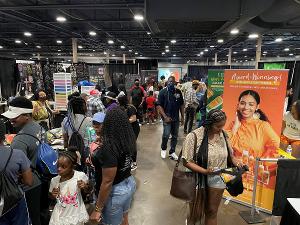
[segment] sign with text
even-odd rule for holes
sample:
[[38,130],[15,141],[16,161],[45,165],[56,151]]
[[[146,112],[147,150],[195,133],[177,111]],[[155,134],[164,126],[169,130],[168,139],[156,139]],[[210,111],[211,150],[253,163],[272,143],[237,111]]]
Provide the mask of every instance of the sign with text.
[[222,109],[223,107],[223,100],[224,82],[224,70],[208,70],[208,80],[207,99],[207,109],[206,107],[207,112],[211,111],[213,109]]
[[[226,113],[228,119],[225,129],[228,134],[233,150],[235,158],[244,164],[249,166],[250,171],[244,175],[243,179],[244,185],[244,193],[236,199],[250,204],[253,192],[254,170],[255,158],[278,158],[283,111],[288,75],[288,70],[225,70],[224,77],[223,109]],[[272,211],[276,178],[276,172],[277,164],[269,162],[261,162],[259,166],[256,206]]]

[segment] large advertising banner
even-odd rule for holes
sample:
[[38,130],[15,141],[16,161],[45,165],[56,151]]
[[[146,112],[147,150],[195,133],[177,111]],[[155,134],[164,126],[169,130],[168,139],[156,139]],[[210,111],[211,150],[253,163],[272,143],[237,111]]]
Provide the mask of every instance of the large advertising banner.
[[160,82],[160,76],[165,76],[166,81],[170,76],[174,76],[176,81],[180,81],[178,80],[181,79],[182,75],[182,68],[180,67],[159,67],[158,70],[158,78]]
[[208,78],[207,101],[207,109],[206,107],[207,112],[211,111],[213,109],[218,109],[222,110],[223,106],[223,101],[224,81],[224,70],[208,70]]
[[[229,136],[230,141],[233,148],[234,156],[244,164],[249,165],[249,172],[243,176],[244,188],[244,193],[236,199],[240,201],[251,204],[253,189],[255,158],[279,158],[279,148],[282,123],[284,101],[286,93],[286,89],[288,76],[288,70],[225,70],[224,79],[223,109],[226,113],[228,118],[225,129]],[[269,162],[262,162],[259,164],[258,177],[258,182],[256,200],[256,206],[271,211],[273,203],[276,178],[276,172],[277,164]]]

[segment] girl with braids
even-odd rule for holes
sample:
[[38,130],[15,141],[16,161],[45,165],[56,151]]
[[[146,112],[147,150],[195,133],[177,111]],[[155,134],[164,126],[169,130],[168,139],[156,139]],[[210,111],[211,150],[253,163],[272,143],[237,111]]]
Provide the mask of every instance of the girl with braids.
[[[191,225],[203,220],[205,217],[205,225],[217,225],[217,214],[224,190],[226,187],[223,181],[218,173],[213,171],[233,166],[241,166],[233,157],[230,146],[227,141],[227,137],[223,130],[226,122],[226,116],[224,112],[220,110],[211,110],[207,116],[205,126],[199,128],[186,136],[182,151],[182,156],[185,167],[194,172],[197,173],[198,181],[196,196],[190,207],[190,215],[188,219],[188,224]],[[196,156],[193,156],[194,152],[195,134],[197,138],[197,143]]]
[[127,114],[118,107],[112,110],[107,113],[103,125],[103,146],[101,150],[96,153],[95,158],[102,169],[102,180],[98,197],[94,210],[90,217],[91,221],[109,225],[128,225],[128,213],[136,186],[135,180],[131,174],[131,162],[132,155],[136,150],[136,138],[131,125],[128,120]]
[[87,193],[89,192],[89,185],[88,178],[85,173],[74,170],[74,168],[78,161],[78,157],[76,152],[79,150],[75,147],[69,147],[67,151],[61,152],[57,163],[58,169],[58,176],[52,178],[49,190],[50,197],[51,197],[57,201],[52,214],[49,225],[84,225],[89,219],[87,211],[84,204],[82,196],[82,192]]
[[[234,152],[235,157],[240,158],[247,156],[255,159],[256,157],[271,158],[277,157],[277,149],[279,148],[280,140],[279,136],[275,132],[269,122],[267,115],[259,108],[261,100],[259,95],[256,91],[250,90],[246,90],[240,94],[238,101],[237,108],[237,113],[235,121],[232,122],[226,130],[229,136]],[[253,168],[249,165],[250,170]]]
[[74,92],[76,93],[74,93],[68,97],[69,102],[68,103],[68,112],[67,117],[63,119],[62,126],[63,133],[64,139],[64,145],[66,149],[69,145],[69,142],[72,135],[74,131],[78,131],[78,132],[81,136],[83,138],[85,147],[89,146],[88,145],[88,139],[87,128],[92,127],[92,118],[86,116],[87,108],[86,103],[84,99],[80,97],[79,93]]

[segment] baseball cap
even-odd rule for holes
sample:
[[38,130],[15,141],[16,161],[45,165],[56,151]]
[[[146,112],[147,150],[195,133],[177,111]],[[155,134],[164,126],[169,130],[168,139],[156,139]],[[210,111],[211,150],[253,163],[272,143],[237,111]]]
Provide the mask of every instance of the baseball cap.
[[99,123],[103,123],[103,122],[105,118],[105,116],[106,114],[102,112],[97,112],[99,113],[95,113],[92,120]]
[[90,95],[95,96],[95,95],[99,95],[101,93],[97,90],[95,89],[90,91]]

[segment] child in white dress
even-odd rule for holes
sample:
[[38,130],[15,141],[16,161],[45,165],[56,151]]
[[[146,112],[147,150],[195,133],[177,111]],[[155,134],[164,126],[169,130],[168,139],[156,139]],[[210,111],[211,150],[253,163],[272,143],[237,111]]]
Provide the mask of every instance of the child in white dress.
[[76,165],[77,161],[77,156],[76,152],[72,151],[65,151],[60,154],[58,161],[58,176],[54,177],[51,181],[50,188],[49,187],[50,196],[58,200],[54,208],[50,221],[49,225],[84,225],[89,219],[89,217],[82,198],[81,192],[88,192],[89,186],[88,182],[88,178],[85,173],[74,170],[74,166]]

